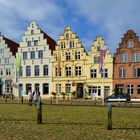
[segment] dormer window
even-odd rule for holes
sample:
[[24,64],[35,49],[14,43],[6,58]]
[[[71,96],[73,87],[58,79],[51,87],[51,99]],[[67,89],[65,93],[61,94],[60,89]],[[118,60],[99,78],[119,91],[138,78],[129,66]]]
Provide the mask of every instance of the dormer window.
[[133,47],[133,41],[128,41],[127,44],[127,48],[129,48]]

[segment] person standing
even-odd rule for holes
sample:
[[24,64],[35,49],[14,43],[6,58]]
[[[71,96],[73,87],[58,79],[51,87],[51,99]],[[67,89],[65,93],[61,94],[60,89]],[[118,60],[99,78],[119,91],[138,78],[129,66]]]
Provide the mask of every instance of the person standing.
[[35,92],[34,97],[34,101],[35,107],[37,105],[38,99],[39,96],[37,92]]
[[32,106],[33,95],[31,91],[29,89],[28,94],[29,106]]

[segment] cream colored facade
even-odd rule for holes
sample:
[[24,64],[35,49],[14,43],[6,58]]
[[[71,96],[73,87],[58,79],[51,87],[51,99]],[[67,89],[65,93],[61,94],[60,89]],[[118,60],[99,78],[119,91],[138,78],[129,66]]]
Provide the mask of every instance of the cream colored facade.
[[[82,98],[85,85],[86,77],[87,77],[86,64],[86,52],[82,44],[79,40],[75,33],[71,31],[70,27],[66,27],[63,33],[60,37],[57,43],[56,49],[53,53],[52,67],[53,77],[52,76],[53,84],[52,91],[60,94],[63,92],[67,94],[69,97],[73,91],[77,92],[77,98]],[[58,75],[59,71],[59,66],[57,65],[60,65],[60,75]]]
[[16,95],[17,88],[16,87],[16,61],[15,54],[17,50],[17,48],[19,45],[11,40],[10,40],[6,38],[2,35],[0,35],[0,95],[5,94],[11,94]]
[[[88,96],[91,97],[103,98],[108,95],[111,95],[113,91],[112,92],[113,84],[113,78],[112,80],[113,72],[113,59],[107,47],[104,42],[104,41],[100,35],[99,37],[97,37],[92,46],[90,51],[89,52],[87,57],[86,68],[87,73],[86,86],[88,92]],[[100,55],[100,49],[107,50],[106,53],[105,57],[103,61],[103,69],[105,69],[105,73],[101,76],[101,73],[99,71],[99,64],[98,59]]]
[[34,21],[30,23],[29,26],[25,32],[21,42],[20,41],[20,46],[17,53],[21,55],[21,67],[19,80],[19,90],[20,94],[24,94],[25,97],[30,89],[33,93],[33,91],[40,91],[40,95],[43,97],[49,97],[51,92],[52,86],[52,52],[54,49],[56,44],[54,40],[41,30],[37,24]]

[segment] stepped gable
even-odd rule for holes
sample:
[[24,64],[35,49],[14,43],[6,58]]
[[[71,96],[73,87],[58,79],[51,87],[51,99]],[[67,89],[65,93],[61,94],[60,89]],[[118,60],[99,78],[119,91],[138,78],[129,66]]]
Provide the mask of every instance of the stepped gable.
[[54,49],[55,51],[55,46],[57,45],[54,39],[51,38],[51,37],[41,30],[41,33],[43,33],[45,39],[46,37],[47,41],[47,44],[49,44],[49,49],[53,52]]
[[16,55],[16,53],[18,50],[19,44],[3,36],[3,40],[4,38],[6,45],[7,43],[8,48],[10,48],[10,51],[14,54],[12,55]]

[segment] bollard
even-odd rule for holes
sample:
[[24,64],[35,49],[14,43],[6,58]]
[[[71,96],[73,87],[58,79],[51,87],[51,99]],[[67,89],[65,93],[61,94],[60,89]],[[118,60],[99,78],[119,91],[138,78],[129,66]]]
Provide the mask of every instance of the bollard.
[[112,104],[110,103],[108,103],[108,130],[112,130]]
[[41,97],[40,97],[38,102],[37,103],[37,122],[38,124],[42,124],[42,106]]
[[7,95],[5,95],[5,102],[7,102]]

